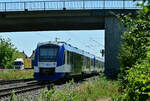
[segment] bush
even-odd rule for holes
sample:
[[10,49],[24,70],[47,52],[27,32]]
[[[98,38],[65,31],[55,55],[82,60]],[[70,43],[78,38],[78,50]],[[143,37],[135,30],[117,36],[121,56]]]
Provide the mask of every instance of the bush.
[[126,74],[125,79],[127,79],[128,83],[126,83],[126,86],[121,97],[120,96],[119,101],[121,100],[126,101],[150,101],[150,51],[148,51],[147,54],[147,58],[146,58],[139,63],[138,63],[131,68],[127,71],[127,76]]
[[120,61],[121,65],[121,72],[119,78],[121,82],[122,90],[122,96],[118,98],[118,101],[122,100],[125,101],[150,101],[150,57],[150,13],[150,0],[149,0],[147,4],[148,5],[144,5],[144,1],[141,5],[143,9],[139,11],[136,17],[134,17],[131,15],[126,16],[122,18],[122,20],[127,29],[123,35],[122,38],[123,43],[122,44],[121,48],[121,52],[119,56]]
[[18,50],[17,50],[11,42],[10,39],[6,39],[0,38],[0,67],[2,67],[8,69],[12,69],[13,67],[14,60],[17,58],[21,58],[22,57]]

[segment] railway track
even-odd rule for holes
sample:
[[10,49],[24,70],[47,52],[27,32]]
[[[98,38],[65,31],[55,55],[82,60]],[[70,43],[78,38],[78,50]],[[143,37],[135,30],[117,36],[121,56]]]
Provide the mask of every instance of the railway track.
[[35,79],[31,78],[29,79],[25,79],[13,80],[0,80],[0,85],[3,85],[16,83],[24,82],[33,81]]
[[[0,100],[4,98],[7,98],[11,96],[13,90],[15,92],[15,96],[16,95],[32,91],[37,90],[44,88],[51,89],[51,84],[57,85],[61,85],[66,83],[66,81],[71,80],[73,78],[75,81],[75,82],[79,82],[79,81],[84,79],[82,78],[81,78],[78,76],[74,77],[70,77],[72,78],[65,80],[53,81],[54,82],[41,83],[33,81],[34,82],[27,82],[23,85],[18,85],[14,87],[11,87],[11,86],[7,88],[0,89]],[[84,78],[88,78],[92,76],[87,76]]]
[[34,83],[36,84],[31,84],[22,86],[14,87],[2,89],[0,91],[0,99],[4,97],[8,97],[11,96],[13,90],[15,93],[16,94],[25,93],[26,92],[38,89],[44,88],[47,86],[45,85],[39,85],[39,83]]
[[16,94],[27,92],[32,90],[39,89],[45,87],[43,85],[39,85],[39,83],[32,78],[28,79],[24,79],[16,80],[0,80],[0,101],[2,98],[9,97],[10,97],[12,93],[12,91],[15,91],[15,95]]

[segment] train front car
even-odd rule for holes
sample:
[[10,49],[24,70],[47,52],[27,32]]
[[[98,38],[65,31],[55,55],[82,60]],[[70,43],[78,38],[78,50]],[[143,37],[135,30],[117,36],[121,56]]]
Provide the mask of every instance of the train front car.
[[[63,53],[62,51],[64,51],[62,47],[64,46],[60,46],[56,43],[46,42],[48,43],[42,43],[38,44],[36,51],[35,58],[34,74],[34,76],[35,80],[42,81],[50,81],[57,80],[61,78],[63,78],[64,74],[65,73],[60,72],[56,72],[56,67],[57,67],[62,64],[62,60],[60,60],[61,59],[63,59]],[[58,58],[59,59],[59,63],[58,60]],[[61,54],[62,52],[62,55],[59,54]]]

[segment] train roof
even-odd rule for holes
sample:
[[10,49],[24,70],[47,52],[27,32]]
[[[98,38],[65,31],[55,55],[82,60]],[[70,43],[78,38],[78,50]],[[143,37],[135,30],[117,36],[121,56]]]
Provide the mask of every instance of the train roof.
[[90,53],[83,50],[79,49],[76,47],[71,46],[71,45],[63,43],[65,44],[63,44],[65,49],[66,50],[80,54],[91,58],[94,58],[94,55],[90,54]]
[[18,62],[19,61],[23,62],[23,59],[22,58],[18,58],[13,62]]
[[[70,46],[72,45],[65,43],[67,42],[62,42],[58,41],[60,42],[50,41],[46,41],[48,42],[43,42],[38,44],[38,46],[44,45],[47,44],[54,44],[60,46],[64,46],[65,50],[69,50],[68,51],[77,53],[88,57],[93,58],[96,56],[92,54],[90,54],[90,53],[83,50],[79,49],[76,47]],[[103,61],[103,59],[96,57],[96,60]]]
[[43,45],[49,44],[53,44],[58,45],[58,42],[52,41],[48,41],[46,42],[42,42],[38,43],[38,45],[39,47]]

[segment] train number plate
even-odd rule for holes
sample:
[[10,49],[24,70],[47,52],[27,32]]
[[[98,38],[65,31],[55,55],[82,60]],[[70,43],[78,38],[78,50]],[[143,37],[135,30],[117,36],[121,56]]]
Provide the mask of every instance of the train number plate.
[[46,67],[44,68],[48,67],[46,68],[51,67],[56,67],[56,62],[39,62],[38,65],[38,67]]

